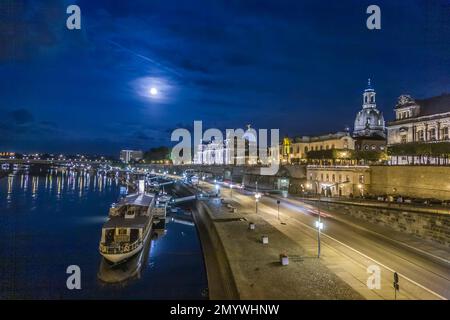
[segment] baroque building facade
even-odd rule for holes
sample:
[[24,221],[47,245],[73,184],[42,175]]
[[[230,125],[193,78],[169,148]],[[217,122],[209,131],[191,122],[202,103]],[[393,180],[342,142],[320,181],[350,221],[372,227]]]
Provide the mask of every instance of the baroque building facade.
[[[401,95],[394,109],[395,115],[395,120],[388,123],[388,145],[393,146],[401,144],[416,143],[427,143],[450,142],[450,94],[442,94],[442,95],[424,99],[415,99],[409,95]],[[425,159],[419,159],[415,155],[411,159],[402,155],[402,157],[392,157],[391,164],[409,164],[410,160],[414,163],[422,163]],[[431,158],[425,160],[427,164],[434,164],[434,162],[439,162],[439,158]]]
[[355,141],[351,136],[349,132],[339,132],[317,136],[305,136],[297,137],[292,139],[284,137],[280,152],[282,163],[300,163],[305,162],[309,151],[329,150],[336,149],[345,149],[354,150],[355,146]]
[[395,113],[395,120],[388,123],[388,145],[412,142],[422,142],[431,143],[441,141],[449,141],[450,115],[450,94],[443,95],[425,99],[417,100],[408,95],[401,95],[398,100],[397,104],[394,109]]
[[247,125],[247,129],[240,138],[235,135],[231,136],[227,135],[224,140],[213,139],[209,141],[201,141],[198,145],[198,149],[194,152],[193,162],[194,164],[215,165],[256,165],[261,164],[261,160],[259,156],[261,152],[266,152],[266,158],[269,163],[271,162],[271,149],[261,150],[258,149],[257,138],[257,134],[256,130]]
[[292,138],[293,139],[285,138],[280,146],[280,155],[283,163],[299,163],[306,162],[308,152],[313,151],[334,149],[347,150],[384,152],[386,149],[386,130],[384,117],[381,111],[377,109],[376,98],[376,93],[371,83],[371,79],[368,79],[368,84],[363,93],[362,109],[357,114],[354,123],[354,128],[352,136],[348,130],[341,132],[311,137],[307,136]]

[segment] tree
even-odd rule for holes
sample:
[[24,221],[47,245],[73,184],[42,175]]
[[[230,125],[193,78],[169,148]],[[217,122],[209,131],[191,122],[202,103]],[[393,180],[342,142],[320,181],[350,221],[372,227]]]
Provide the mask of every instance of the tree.
[[161,147],[152,148],[144,153],[144,160],[149,161],[159,161],[170,160],[170,150],[169,148],[164,146],[159,146]]

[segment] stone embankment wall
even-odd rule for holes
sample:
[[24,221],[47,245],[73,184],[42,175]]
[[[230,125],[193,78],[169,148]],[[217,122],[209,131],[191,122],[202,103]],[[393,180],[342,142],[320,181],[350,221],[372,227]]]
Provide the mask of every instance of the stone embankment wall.
[[434,198],[442,200],[450,200],[450,166],[412,166],[402,165],[400,166],[370,166],[371,174],[370,193],[375,194],[402,195],[403,196],[417,198]]
[[[393,208],[379,207],[345,203],[340,202],[322,201],[320,205],[330,211],[351,216],[357,218],[402,232],[415,235],[420,238],[433,241],[441,244],[450,247],[450,214],[416,212],[410,207],[407,211],[397,208]],[[306,203],[317,205],[317,200],[305,200]]]
[[[450,200],[450,166],[414,166],[403,165],[399,166],[370,166],[370,184],[367,185],[367,192],[376,195],[401,195],[405,197],[420,198],[434,198],[442,200]],[[219,165],[215,166],[197,165],[174,166],[164,165],[144,165],[147,167],[158,169],[183,171],[190,168],[220,176],[224,175],[228,178],[232,172],[234,182],[239,182],[243,181],[246,186],[253,188],[257,176],[259,187],[266,189],[273,189],[277,184],[277,179],[283,177],[288,178],[290,183],[289,192],[296,194],[301,193],[302,187],[306,181],[306,166],[302,165],[282,165],[275,176],[259,176],[259,168],[242,166],[233,166]]]

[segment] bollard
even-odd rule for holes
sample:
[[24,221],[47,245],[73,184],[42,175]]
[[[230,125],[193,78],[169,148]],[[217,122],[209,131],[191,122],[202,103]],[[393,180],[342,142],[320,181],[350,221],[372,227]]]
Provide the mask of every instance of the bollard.
[[289,259],[287,255],[285,254],[280,254],[280,262],[282,266],[285,266],[289,264]]
[[269,239],[268,236],[265,235],[261,237],[261,240],[263,244],[268,244],[269,243]]
[[250,221],[248,228],[250,230],[255,230],[255,224],[251,222]]

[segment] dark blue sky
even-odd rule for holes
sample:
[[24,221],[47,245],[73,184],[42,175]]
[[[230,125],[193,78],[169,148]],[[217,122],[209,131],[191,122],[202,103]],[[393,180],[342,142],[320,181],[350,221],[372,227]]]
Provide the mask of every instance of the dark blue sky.
[[[194,120],[203,120],[204,127],[243,128],[247,122],[258,128],[280,128],[283,134],[318,134],[341,130],[346,126],[353,127],[354,118],[361,105],[361,95],[369,76],[377,92],[378,105],[388,120],[393,118],[392,109],[399,95],[405,93],[420,98],[450,92],[450,1],[314,1],[214,0],[194,1],[149,0],[127,1],[56,1],[1,0],[0,5],[0,150],[66,152],[80,152],[116,154],[122,148],[146,148],[169,143],[171,130],[177,127],[191,127]],[[81,7],[83,29],[72,31],[66,28],[66,6],[76,3]],[[381,7],[382,30],[371,31],[366,28],[366,7],[374,3]],[[148,91],[153,85],[160,91],[157,98],[150,97]]]

